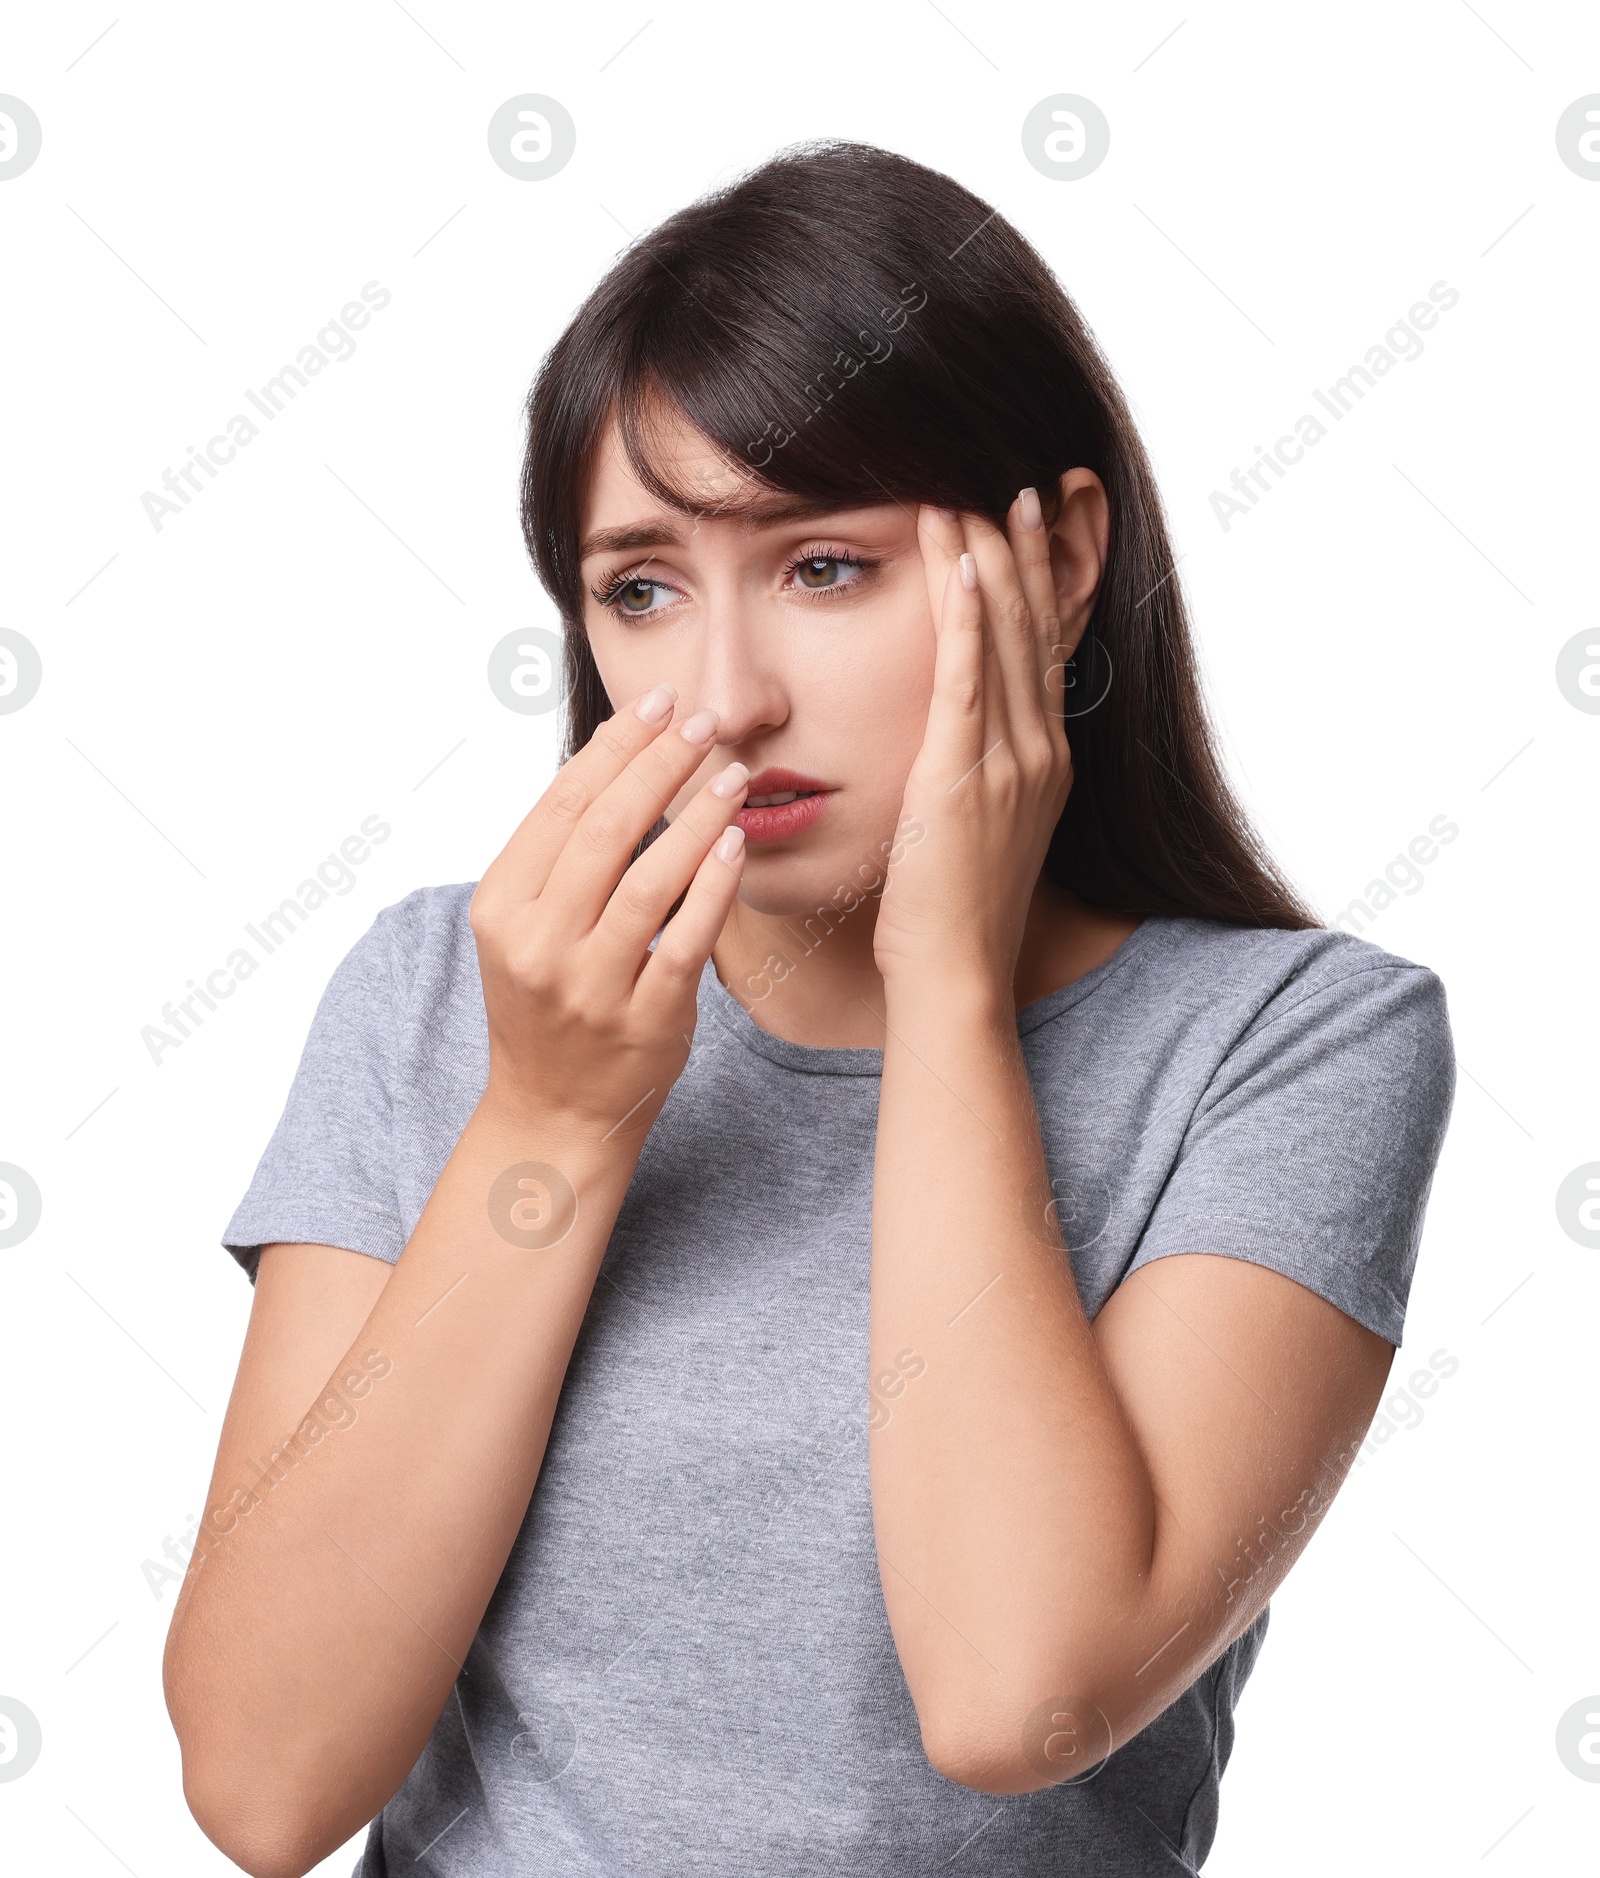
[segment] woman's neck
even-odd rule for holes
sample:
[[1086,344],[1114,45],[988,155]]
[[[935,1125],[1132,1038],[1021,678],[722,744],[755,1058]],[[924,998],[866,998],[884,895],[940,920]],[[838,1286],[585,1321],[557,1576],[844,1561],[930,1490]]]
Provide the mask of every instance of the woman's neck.
[[[808,916],[761,913],[736,900],[712,956],[720,980],[760,1027],[791,1042],[812,1047],[882,1047],[885,990],[872,953],[878,900],[865,898],[852,912],[829,907]],[[1110,958],[1139,924],[1138,919],[1090,907],[1042,876],[1030,905],[1012,986],[1018,1010],[1071,982]]]

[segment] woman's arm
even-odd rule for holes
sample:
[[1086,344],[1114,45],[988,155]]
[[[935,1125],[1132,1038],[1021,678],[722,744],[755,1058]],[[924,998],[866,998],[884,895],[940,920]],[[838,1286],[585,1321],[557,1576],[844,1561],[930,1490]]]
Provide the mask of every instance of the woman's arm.
[[904,983],[890,994],[874,1195],[872,1377],[893,1408],[870,1438],[875,1520],[886,1605],[931,1762],[950,1779],[997,1793],[1027,1792],[1085,1772],[1170,1704],[1257,1614],[1309,1539],[1377,1408],[1393,1347],[1293,1280],[1240,1260],[1200,1255],[1166,1257],[1124,1282],[1090,1326],[1048,1211],[1051,1193],[1012,1008],[954,996],[948,978],[922,993]]
[[[279,1247],[264,1254],[255,1309],[198,1544],[169,1635],[165,1678],[192,1811],[213,1841],[258,1878],[297,1878],[367,1822],[395,1792],[425,1744],[460,1669],[528,1507],[576,1335],[643,1141],[687,1057],[699,976],[738,887],[739,849],[724,834],[745,793],[739,764],[695,795],[666,833],[629,867],[633,847],[704,759],[714,715],[665,736],[671,693],[653,720],[622,712],[563,770],[479,884],[472,911],[491,1042],[488,1084],[394,1269],[327,1248]],[[648,944],[683,889],[688,893],[652,953]]]
[[870,1475],[886,1608],[932,1764],[953,1780],[1002,1794],[1034,1790],[1086,1772],[1173,1701],[1259,1612],[1327,1505],[1380,1394],[1392,1346],[1279,1273],[1218,1256],[1170,1256],[1126,1282],[1090,1327],[1060,1237],[1011,989],[1026,909],[1072,781],[1060,690],[1051,687],[1084,631],[1107,552],[1105,492],[1089,470],[1064,475],[1059,519],[1047,532],[1032,490],[1014,503],[1008,537],[981,517],[921,516],[938,642],[929,726],[904,796],[927,836],[891,868],[873,940],[887,1000],[873,1210],[872,1386],[891,1411],[874,1417]]
[[[295,1247],[264,1254],[251,1328],[220,1446],[202,1535],[168,1639],[167,1702],[184,1750],[185,1793],[199,1823],[224,1851],[255,1874],[303,1873],[381,1810],[417,1758],[456,1679],[530,1500],[567,1363],[637,1151],[637,1143],[598,1146],[529,1116],[484,1105],[470,1119],[399,1262],[391,1269],[361,1255]],[[521,1161],[558,1165],[582,1197],[578,1223],[562,1243],[543,1252],[514,1249],[494,1233],[484,1199],[502,1170]],[[310,1344],[319,1357],[354,1324],[343,1353],[313,1383]],[[307,1313],[334,1306],[314,1338],[301,1329]],[[387,1279],[373,1298],[374,1276],[329,1267],[341,1258]]]

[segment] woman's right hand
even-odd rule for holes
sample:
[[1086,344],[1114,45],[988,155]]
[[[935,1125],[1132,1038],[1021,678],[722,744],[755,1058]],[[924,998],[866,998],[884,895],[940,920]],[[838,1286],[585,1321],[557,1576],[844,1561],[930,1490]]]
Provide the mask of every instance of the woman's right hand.
[[[488,1023],[490,1063],[486,1100],[504,1110],[560,1121],[582,1132],[641,1144],[689,1056],[700,976],[737,894],[743,867],[743,834],[733,821],[746,796],[749,771],[740,763],[729,764],[690,800],[665,832],[630,866],[635,848],[707,756],[718,727],[717,713],[704,709],[673,729],[675,691],[661,684],[600,725],[586,746],[565,764],[479,882],[470,907]],[[668,913],[687,886],[683,906],[661,930]]]
[[[636,844],[712,756],[718,721],[706,711],[673,728],[674,695],[664,687],[609,719],[556,778],[481,880],[471,907],[491,1045],[488,1088],[446,1160],[396,1262],[317,1243],[274,1243],[263,1250],[248,1336],[219,1446],[204,1527],[169,1635],[165,1676],[190,1804],[207,1835],[249,1872],[306,1873],[382,1809],[424,1751],[522,1528],[577,1339],[643,1139],[687,1059],[699,977],[739,888],[742,846],[737,828],[726,860],[714,851],[746,797],[747,771],[737,763],[689,799],[661,838],[629,865]],[[487,1200],[527,1163],[556,1163],[584,1203],[558,1240],[515,1238]],[[385,1376],[325,1439],[317,1413],[354,1373]],[[426,1130],[400,1143],[395,1177],[432,1144]],[[648,944],[687,887],[653,954]],[[424,1061],[407,1088],[432,1085]]]

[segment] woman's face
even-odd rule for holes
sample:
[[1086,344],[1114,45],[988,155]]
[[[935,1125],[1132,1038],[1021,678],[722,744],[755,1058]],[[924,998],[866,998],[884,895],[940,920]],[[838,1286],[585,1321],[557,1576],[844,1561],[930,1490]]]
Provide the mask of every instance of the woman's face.
[[[915,506],[890,503],[828,511],[741,481],[704,437],[675,413],[663,425],[652,458],[675,487],[699,491],[721,511],[696,518],[662,506],[633,475],[614,423],[599,447],[580,523],[585,616],[592,652],[614,709],[662,681],[677,690],[676,722],[707,706],[720,714],[720,728],[704,762],[666,811],[669,820],[721,767],[737,759],[752,772],[746,808],[747,857],[740,898],[756,912],[808,913],[846,884],[858,884],[860,863],[884,865],[899,817],[903,785],[920,746],[932,690],[935,635]],[[815,791],[814,804],[760,808],[764,796]]]

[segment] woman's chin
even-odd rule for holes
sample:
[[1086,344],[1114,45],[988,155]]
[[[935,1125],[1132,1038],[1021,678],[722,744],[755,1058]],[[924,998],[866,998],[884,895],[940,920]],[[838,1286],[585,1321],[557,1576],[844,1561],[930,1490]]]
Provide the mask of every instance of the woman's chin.
[[738,901],[755,913],[774,917],[805,919],[826,911],[834,920],[873,904],[885,881],[885,861],[873,858],[875,844],[831,844],[825,849],[811,849],[803,837],[798,842],[748,846]]

